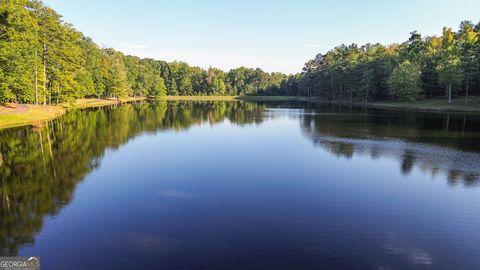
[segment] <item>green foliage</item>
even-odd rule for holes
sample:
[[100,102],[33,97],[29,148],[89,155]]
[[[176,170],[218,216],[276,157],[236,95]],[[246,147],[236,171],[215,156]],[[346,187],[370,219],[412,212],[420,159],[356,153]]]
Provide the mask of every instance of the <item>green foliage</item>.
[[[163,61],[127,56],[110,48],[101,49],[90,39],[84,36],[69,24],[64,22],[59,14],[38,0],[3,0],[0,6],[0,102],[53,103],[63,102],[83,97],[111,97],[142,96],[159,97],[168,95],[232,95],[279,94],[280,84],[287,76],[277,73],[266,73],[259,69],[240,68],[226,73],[218,69],[210,69],[206,70],[180,62],[167,63]],[[230,80],[238,76],[244,80]]]
[[397,100],[406,101],[415,101],[418,97],[420,90],[420,83],[421,85],[420,76],[421,72],[419,67],[407,60],[406,60],[393,70],[388,80],[389,89],[389,93],[391,97]]
[[36,33],[38,30],[38,22],[35,20],[32,12],[26,8],[29,2],[25,0],[5,0],[0,5],[0,75],[2,79],[0,83],[0,102],[10,101],[29,102],[34,101],[34,93],[28,89],[34,89],[34,74],[37,61],[35,45],[38,39]]
[[[466,97],[470,94],[480,94],[480,47],[479,42],[480,26],[467,21],[461,23],[458,34],[445,27],[442,37],[423,37],[417,32],[412,32],[408,41],[388,46],[377,44],[338,46],[324,54],[320,54],[305,64],[303,72],[290,76],[280,73],[269,73],[257,68],[240,67],[227,72],[214,68],[204,69],[190,66],[183,62],[168,62],[125,55],[111,48],[101,49],[91,40],[62,20],[61,15],[38,0],[2,0],[0,7],[0,102],[51,103],[64,102],[83,97],[123,97],[127,96],[160,97],[166,95],[266,95],[319,96],[332,100],[360,99],[364,101],[386,99],[392,96],[390,81],[394,69],[401,74],[403,67],[400,63],[409,62],[421,71],[420,78],[422,90],[428,96],[444,95],[446,88],[449,97],[458,92],[464,92]],[[417,81],[417,73],[412,71],[410,81]],[[395,98],[406,98],[402,95]]]
[[[416,100],[420,88],[428,96],[432,97],[445,95],[445,88],[450,101],[453,94],[463,90],[465,94],[480,94],[480,46],[479,42],[480,24],[475,26],[470,22],[466,21],[461,23],[459,33],[453,32],[450,28],[445,28],[441,37],[423,37],[417,32],[412,32],[409,40],[401,44],[394,44],[387,47],[379,44],[369,44],[359,47],[355,44],[349,46],[341,45],[324,54],[320,54],[306,63],[302,74],[297,79],[288,78],[286,82],[282,82],[282,87],[289,88],[295,87],[296,95],[305,95],[312,90],[315,96],[319,96],[332,100],[344,100],[347,92],[352,97],[366,101],[370,99],[377,100],[387,99],[392,97],[405,100]],[[415,87],[408,89],[402,86],[404,83]],[[395,74],[392,74],[396,65]],[[398,80],[403,77],[403,81]]]
[[455,34],[449,28],[445,28],[443,32],[442,45],[440,55],[440,61],[437,67],[440,77],[440,82],[443,84],[447,84],[452,82],[457,83],[460,81],[462,76],[460,67],[461,67],[460,51],[456,43],[455,38]]
[[122,54],[112,49],[104,49],[103,51],[105,72],[104,74],[105,82],[105,95],[118,98],[127,96],[131,93],[131,89],[128,84],[127,77],[127,71],[124,63]]
[[479,56],[478,58],[477,52],[480,52],[479,40],[480,32],[475,30],[475,26],[469,21],[465,21],[461,23],[460,28],[458,35],[458,44],[460,48],[461,67],[463,74],[465,89],[465,102],[468,102],[468,97],[472,82],[472,80],[474,85],[479,83],[480,65]]
[[83,37],[80,41],[80,45],[82,48],[83,54],[82,58],[85,59],[84,65],[81,68],[77,77],[79,84],[80,89],[79,93],[79,97],[100,97],[104,95],[105,91],[105,79],[102,72],[102,52],[98,46],[89,38]]
[[439,82],[446,87],[449,100],[451,103],[452,95],[454,91],[453,87],[459,85],[463,78],[463,74],[461,68],[460,50],[456,43],[455,35],[450,28],[444,28],[443,32],[442,43],[440,54],[440,60],[438,65],[437,70],[439,74]]

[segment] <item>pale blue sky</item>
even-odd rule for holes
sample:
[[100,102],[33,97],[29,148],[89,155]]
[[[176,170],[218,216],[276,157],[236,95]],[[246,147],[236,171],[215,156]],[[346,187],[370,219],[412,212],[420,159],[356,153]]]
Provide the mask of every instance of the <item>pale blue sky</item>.
[[405,41],[409,36],[409,32],[417,30],[424,35],[440,34],[443,26],[449,26],[456,29],[462,20],[471,20],[477,23],[480,19],[480,0],[404,0],[400,1],[376,0],[355,1],[351,0],[336,1],[330,0],[321,1],[295,0],[238,0],[234,1],[194,0],[172,0],[168,1],[138,0],[46,0],[45,3],[64,15],[64,19],[102,46],[113,47],[125,53],[169,61],[180,60],[201,67],[215,66],[226,70],[240,66],[259,67],[267,71],[279,71],[289,73],[299,72],[305,62],[320,52],[324,52],[342,43],[355,43],[359,44],[380,42],[386,44]]

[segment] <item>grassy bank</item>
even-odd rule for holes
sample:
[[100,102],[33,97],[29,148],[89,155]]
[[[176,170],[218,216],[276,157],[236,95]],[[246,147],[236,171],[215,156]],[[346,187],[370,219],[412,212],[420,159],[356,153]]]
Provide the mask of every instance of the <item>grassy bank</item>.
[[[379,108],[399,110],[426,111],[434,111],[457,112],[480,112],[480,97],[470,97],[467,105],[464,98],[459,98],[453,99],[450,105],[445,98],[427,99],[421,100],[413,102],[385,101],[369,102],[367,107],[375,108]],[[313,98],[309,101],[313,103],[318,103],[335,104],[347,106],[351,104],[347,101],[342,102],[338,101],[332,101],[320,98]],[[364,106],[363,102],[354,100],[352,104],[354,106]]]
[[143,100],[145,98],[123,98],[118,100],[112,99],[77,99],[74,104],[63,104],[55,106],[45,106],[41,105],[37,106],[28,104],[8,104],[0,105],[0,129],[25,125],[41,125],[41,123],[58,117],[65,113],[65,112],[70,109],[96,107]]
[[[61,115],[65,112],[65,108],[61,106],[46,106],[24,105],[17,105],[9,104],[6,106],[2,104],[0,112],[7,114],[0,114],[0,129],[5,128],[26,125],[31,124],[38,125],[45,121],[53,119]],[[18,106],[21,106],[22,110],[18,111]]]
[[173,101],[232,101],[236,100],[237,96],[168,96],[167,95],[166,100]]
[[241,96],[237,97],[238,100],[251,101],[280,101],[297,100],[297,97],[293,96]]
[[397,102],[391,101],[375,102],[369,105],[369,106],[381,108],[393,109],[408,110],[431,111],[440,111],[463,112],[480,112],[480,97],[470,97],[468,104],[465,104],[465,98],[460,98],[454,99],[450,105],[446,99],[430,99],[422,100],[414,102]]
[[120,103],[124,103],[138,101],[145,100],[145,98],[141,97],[130,97],[126,98],[121,98],[117,100],[115,99],[78,99],[76,100],[74,105],[72,106],[68,106],[66,107],[73,108],[81,108],[98,107],[117,104]]

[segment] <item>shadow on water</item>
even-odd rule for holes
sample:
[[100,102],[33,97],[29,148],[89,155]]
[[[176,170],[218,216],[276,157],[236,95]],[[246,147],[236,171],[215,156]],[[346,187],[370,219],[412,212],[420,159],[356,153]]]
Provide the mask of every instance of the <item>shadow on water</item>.
[[265,119],[288,116],[299,121],[303,134],[315,144],[336,156],[349,159],[357,155],[368,155],[373,159],[388,157],[397,160],[402,173],[408,174],[416,167],[433,174],[444,173],[451,184],[462,183],[470,187],[477,186],[480,181],[480,145],[477,141],[480,136],[480,119],[479,115],[397,112],[376,110],[367,112],[338,107],[307,105],[293,102],[285,103],[213,102],[180,102],[154,103],[140,102],[125,105],[73,111],[55,120],[49,122],[42,128],[22,127],[0,131],[0,210],[0,255],[16,255],[22,246],[34,243],[36,234],[40,231],[45,217],[55,215],[66,205],[70,203],[77,184],[93,170],[99,167],[106,150],[115,150],[137,135],[161,132],[167,130],[181,131],[202,123],[214,124],[228,121],[237,125],[261,124]]

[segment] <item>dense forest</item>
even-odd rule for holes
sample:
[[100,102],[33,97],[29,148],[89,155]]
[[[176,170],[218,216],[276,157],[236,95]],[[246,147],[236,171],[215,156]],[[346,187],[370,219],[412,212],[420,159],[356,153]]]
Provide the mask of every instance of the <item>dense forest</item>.
[[421,96],[428,97],[446,96],[450,102],[454,95],[463,94],[467,102],[468,95],[480,95],[480,45],[479,41],[480,31],[480,23],[476,25],[468,21],[463,21],[457,33],[445,27],[441,36],[431,36],[423,37],[417,32],[412,32],[407,42],[386,46],[379,44],[368,44],[361,46],[355,44],[338,46],[324,54],[320,54],[306,64],[300,79],[289,80],[288,84],[293,90],[297,89],[302,95],[316,95],[333,100],[351,100],[355,98],[363,101],[392,99],[407,101],[414,101]]
[[302,72],[294,75],[264,72],[260,69],[240,67],[226,72],[216,68],[203,69],[180,62],[168,62],[125,55],[111,48],[101,48],[71,25],[63,21],[61,15],[38,0],[0,0],[0,102],[12,102],[46,104],[65,102],[84,97],[96,97],[100,98],[133,96],[160,97],[167,95],[270,95],[319,96],[330,100],[349,101],[394,100],[413,101],[421,97],[433,97],[446,96],[449,100],[456,95],[470,96],[480,94],[480,47],[479,42],[480,26],[467,21],[462,22],[457,33],[445,27],[442,36],[422,37],[418,32],[412,32],[409,40],[403,43],[386,46],[380,44],[352,45],[341,45],[307,62]]
[[246,95],[260,92],[268,94],[275,91],[286,77],[280,73],[266,73],[260,69],[240,68],[226,72],[215,68],[203,69],[180,62],[169,63],[150,59],[142,59],[132,56],[127,56],[111,48],[101,48],[71,25],[63,21],[61,15],[37,0],[1,0],[0,5],[0,102],[17,102],[46,104],[63,102],[82,97],[108,97],[141,96],[160,97],[166,95]]

